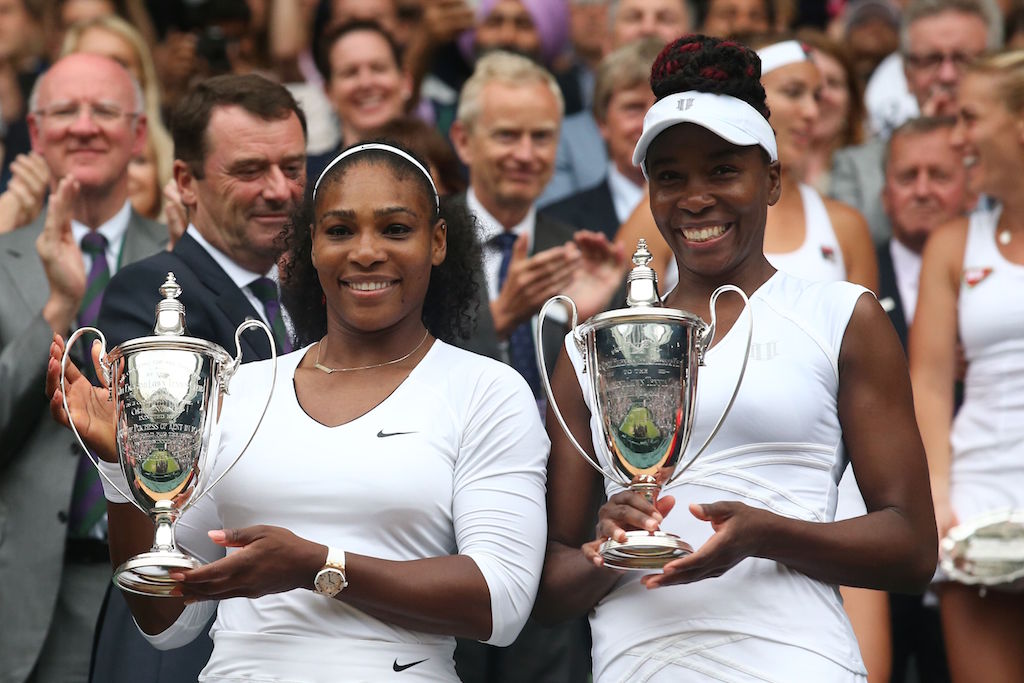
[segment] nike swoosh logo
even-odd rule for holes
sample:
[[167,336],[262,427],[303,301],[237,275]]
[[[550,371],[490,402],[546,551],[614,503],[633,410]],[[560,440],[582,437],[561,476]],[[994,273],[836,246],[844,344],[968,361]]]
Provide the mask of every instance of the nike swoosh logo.
[[398,664],[397,659],[394,660],[393,667],[394,672],[400,672],[417,665],[427,661],[429,658],[402,665]]
[[413,431],[393,432],[385,432],[381,429],[377,434],[377,438],[384,438],[399,435],[413,434],[417,432]]

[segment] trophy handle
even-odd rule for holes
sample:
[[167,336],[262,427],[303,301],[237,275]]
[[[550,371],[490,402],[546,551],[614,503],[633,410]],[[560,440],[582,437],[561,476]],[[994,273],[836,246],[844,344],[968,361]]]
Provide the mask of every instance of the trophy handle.
[[571,443],[583,458],[589,464],[604,477],[609,478],[624,486],[629,482],[621,483],[618,477],[612,476],[596,462],[591,457],[582,447],[567,425],[557,405],[550,383],[543,351],[543,326],[549,307],[561,301],[568,305],[571,311],[571,333],[574,341],[584,360],[583,372],[587,373],[585,348],[585,344],[578,330],[578,313],[574,302],[570,297],[563,295],[557,295],[550,298],[542,307],[538,315],[538,320],[535,338],[535,349],[540,370],[540,379],[550,407],[562,429]]
[[748,298],[744,291],[734,285],[728,284],[717,288],[710,297],[711,323],[704,331],[700,344],[699,358],[700,364],[704,365],[704,354],[711,345],[715,337],[717,321],[717,301],[720,295],[731,290],[736,293],[743,299],[748,328],[745,353],[732,394],[726,406],[707,438],[696,452],[684,466],[676,470],[672,478],[674,480],[689,468],[706,449],[718,432],[730,412],[742,383],[749,358],[752,341],[753,317],[751,306]]
[[73,420],[67,397],[65,377],[67,363],[73,344],[85,333],[90,332],[96,334],[100,338],[102,350],[100,357],[101,368],[109,391],[112,379],[110,366],[107,360],[107,346],[105,337],[101,331],[94,327],[82,327],[75,331],[69,338],[65,345],[65,350],[61,358],[60,388],[62,396],[62,404],[71,429],[77,441],[99,475],[119,493],[134,504],[140,511],[147,512],[136,500],[134,495],[121,489],[103,470],[81,437]]
[[[236,464],[247,449],[260,427],[271,402],[276,382],[277,368],[277,354],[275,340],[269,327],[260,320],[251,319],[245,321],[237,327],[235,334],[236,355],[230,362],[220,368],[220,384],[222,395],[228,393],[228,386],[231,378],[241,364],[242,352],[240,339],[241,333],[251,328],[258,328],[264,331],[269,340],[272,366],[271,382],[267,397],[256,426],[245,442],[242,448],[229,465],[223,472],[199,493],[191,498],[181,509],[182,514],[202,498],[227,475]],[[217,400],[222,397],[218,395]]]

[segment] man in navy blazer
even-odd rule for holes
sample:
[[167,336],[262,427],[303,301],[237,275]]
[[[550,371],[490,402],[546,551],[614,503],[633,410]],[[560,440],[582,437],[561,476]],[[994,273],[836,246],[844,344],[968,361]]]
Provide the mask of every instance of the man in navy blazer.
[[[950,116],[910,119],[896,129],[888,140],[882,201],[892,227],[892,238],[877,248],[879,268],[879,302],[888,314],[905,348],[917,301],[921,254],[929,234],[937,228],[964,213],[969,202],[962,156],[950,145],[950,135],[956,120]],[[921,680],[940,682],[949,681],[937,605],[924,605],[921,596],[890,594],[893,643],[892,682],[899,683],[906,681],[912,659]]]
[[[235,328],[246,319],[257,318],[269,322],[270,315],[250,284],[262,278],[277,281],[277,261],[283,249],[280,234],[305,193],[306,125],[302,111],[285,88],[257,75],[215,77],[197,85],[176,108],[171,129],[175,144],[174,176],[191,222],[172,252],[161,253],[124,269],[110,282],[98,322],[111,345],[133,338],[152,334],[158,290],[170,270],[181,287],[188,334],[218,343],[233,355]],[[206,634],[182,648],[160,652],[140,635],[121,592],[113,588],[108,594],[94,652],[92,680],[98,683],[175,683],[196,679],[212,652],[212,641]],[[269,358],[269,340],[258,332],[246,332],[241,338],[243,361]]]

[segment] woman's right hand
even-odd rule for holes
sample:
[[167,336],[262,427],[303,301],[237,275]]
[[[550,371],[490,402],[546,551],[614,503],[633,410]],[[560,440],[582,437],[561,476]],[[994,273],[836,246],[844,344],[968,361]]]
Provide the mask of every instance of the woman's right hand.
[[[65,370],[65,387],[67,391],[68,404],[76,428],[85,443],[99,457],[109,462],[117,462],[114,403],[110,401],[107,387],[94,387],[69,357]],[[65,341],[59,334],[55,334],[51,346],[47,369],[45,390],[50,402],[50,411],[55,420],[70,429],[68,415],[64,410],[60,382],[61,361],[65,348]],[[100,345],[94,343],[91,353],[97,375],[103,383],[103,374],[99,366]]]
[[614,494],[600,509],[596,529],[597,539],[583,545],[582,549],[586,557],[597,566],[603,566],[603,559],[599,552],[601,546],[608,538],[624,543],[627,539],[626,532],[634,530],[657,531],[660,524],[675,505],[675,499],[671,496],[663,496],[653,503],[640,494],[630,490]]

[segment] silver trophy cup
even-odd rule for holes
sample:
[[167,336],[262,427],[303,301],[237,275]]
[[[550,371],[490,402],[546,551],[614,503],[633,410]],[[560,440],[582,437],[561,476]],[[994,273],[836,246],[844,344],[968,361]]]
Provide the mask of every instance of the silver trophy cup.
[[1009,592],[1024,592],[1024,510],[999,510],[970,520],[951,529],[940,543],[940,566],[948,577],[960,583],[978,586],[983,593],[989,588]]
[[[210,490],[238,461],[255,432],[216,480],[209,482],[219,435],[217,425],[221,399],[241,361],[240,333],[250,328],[261,328],[269,339],[276,378],[276,355],[272,331],[260,320],[247,320],[235,331],[236,355],[234,359],[218,344],[185,335],[185,310],[177,299],[182,291],[170,272],[160,291],[165,298],[157,304],[154,335],[129,340],[107,353],[105,336],[99,330],[89,327],[78,329],[69,338],[61,363],[60,386],[72,431],[101,476],[153,520],[156,528],[153,548],[124,562],[113,574],[114,584],[128,592],[152,596],[175,596],[177,583],[170,578],[169,573],[201,566],[199,561],[176,547],[173,527],[180,516]],[[128,482],[130,493],[124,491],[100,469],[71,418],[65,386],[65,369],[73,343],[87,331],[98,336],[102,344],[100,364],[116,416],[116,444],[121,468]],[[262,420],[274,389],[273,380],[256,431]]]
[[[628,280],[626,307],[596,315],[579,325],[575,303],[563,294],[551,298],[543,306],[538,318],[537,345],[542,381],[552,411],[573,446],[588,463],[610,481],[640,493],[653,502],[662,488],[680,476],[709,445],[730,411],[744,375],[752,336],[752,313],[745,293],[733,285],[720,286],[710,297],[711,324],[690,312],[662,307],[657,288],[657,279],[645,241],[640,239]],[[747,323],[746,350],[730,400],[703,444],[681,465],[691,437],[695,413],[698,370],[715,335],[717,298],[727,291],[737,292],[744,300]],[[550,307],[563,303],[571,309],[571,336],[583,359],[583,373],[588,377],[603,443],[594,445],[598,460],[592,459],[567,426],[553,396],[542,352],[541,332]],[[624,543],[609,538],[599,549],[606,566],[622,569],[651,570],[692,552],[692,547],[676,535],[660,531],[630,530]]]

